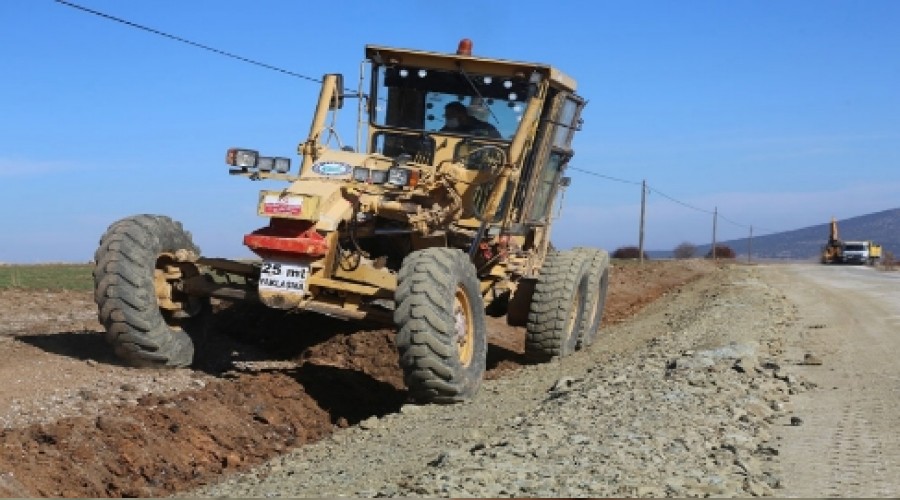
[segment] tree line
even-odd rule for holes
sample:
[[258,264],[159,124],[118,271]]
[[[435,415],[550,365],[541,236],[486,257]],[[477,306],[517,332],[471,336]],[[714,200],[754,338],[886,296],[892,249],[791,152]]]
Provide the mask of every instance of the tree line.
[[[698,251],[697,246],[689,242],[682,242],[673,249],[673,256],[677,259],[688,259],[697,257]],[[636,246],[625,246],[616,249],[611,255],[613,258],[630,259],[648,258],[645,251],[642,257],[640,249]],[[727,245],[719,244],[714,246],[715,252],[715,258],[728,259],[732,259],[736,258],[736,252]],[[714,258],[712,247],[706,254],[704,258]]]

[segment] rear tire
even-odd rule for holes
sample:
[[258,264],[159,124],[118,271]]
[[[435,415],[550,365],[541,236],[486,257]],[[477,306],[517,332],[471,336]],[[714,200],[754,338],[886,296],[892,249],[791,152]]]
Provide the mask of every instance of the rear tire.
[[412,253],[404,259],[399,275],[394,320],[398,327],[397,342],[401,367],[410,396],[419,403],[452,403],[467,400],[474,396],[480,387],[486,365],[487,341],[484,305],[476,272],[467,255],[460,250],[445,248],[430,248]]
[[574,250],[549,253],[537,279],[527,321],[525,350],[527,355],[534,358],[544,360],[554,357],[564,357],[577,350],[581,332],[585,325],[585,313],[590,285],[592,259],[584,252]]
[[576,351],[589,346],[596,340],[600,326],[605,306],[609,280],[609,255],[605,250],[589,248],[577,248],[576,251],[583,252],[590,261],[589,268],[590,275],[585,302],[586,308],[576,347]]
[[99,247],[95,254],[94,285],[99,320],[106,330],[105,338],[112,345],[117,356],[130,365],[141,367],[184,367],[192,364],[194,351],[193,342],[188,332],[201,326],[203,317],[209,309],[209,299],[181,297],[190,306],[183,310],[162,312],[156,293],[159,280],[157,267],[163,262],[172,262],[166,255],[174,255],[177,250],[187,250],[199,256],[199,250],[181,224],[165,216],[139,215],[113,222],[101,239]]

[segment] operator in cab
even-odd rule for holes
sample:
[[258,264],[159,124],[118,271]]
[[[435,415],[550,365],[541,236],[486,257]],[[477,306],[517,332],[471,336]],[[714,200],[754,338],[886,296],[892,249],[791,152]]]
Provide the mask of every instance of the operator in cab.
[[445,106],[445,125],[440,131],[452,132],[496,138],[502,137],[499,132],[494,126],[471,115],[468,111],[465,105],[458,101],[454,101]]

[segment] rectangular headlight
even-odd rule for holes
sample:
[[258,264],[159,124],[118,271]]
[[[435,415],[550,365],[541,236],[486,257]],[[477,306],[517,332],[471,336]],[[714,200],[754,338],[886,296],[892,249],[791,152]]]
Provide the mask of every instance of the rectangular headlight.
[[369,179],[370,169],[363,167],[354,167],[352,174],[353,181],[366,183]]
[[254,150],[236,148],[232,148],[227,151],[226,158],[226,163],[232,166],[246,169],[256,167],[259,156],[258,152]]
[[388,171],[384,170],[376,170],[372,169],[370,173],[370,180],[372,184],[384,184],[388,179]]
[[400,167],[393,167],[388,170],[387,177],[387,183],[391,185],[400,186],[415,186],[418,182],[418,171]]
[[408,183],[410,175],[410,170],[403,168],[393,167],[389,169],[388,174],[387,183],[392,185],[399,186],[404,186]]
[[258,169],[262,172],[268,172],[272,171],[274,166],[275,160],[273,157],[264,157],[260,156],[257,160],[257,165]]
[[283,157],[274,157],[274,168],[275,172],[280,173],[288,173],[290,169],[290,159]]

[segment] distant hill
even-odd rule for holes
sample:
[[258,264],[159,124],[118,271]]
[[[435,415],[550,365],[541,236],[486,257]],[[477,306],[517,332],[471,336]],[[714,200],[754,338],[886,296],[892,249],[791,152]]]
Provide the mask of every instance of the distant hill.
[[[817,259],[829,236],[830,220],[821,224],[800,229],[752,238],[752,257],[757,258],[790,259]],[[896,256],[900,256],[900,208],[898,208],[837,221],[841,240],[871,240],[881,244],[885,250],[890,251]],[[747,238],[718,242],[730,247],[738,254],[746,257],[748,246]],[[697,245],[697,255],[705,255],[709,250],[711,245]],[[650,252],[651,259],[656,253],[660,258],[665,254],[671,255],[671,251],[664,252]]]

